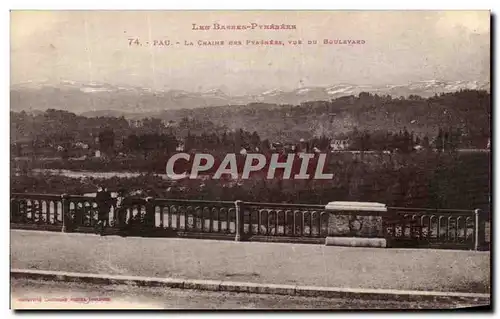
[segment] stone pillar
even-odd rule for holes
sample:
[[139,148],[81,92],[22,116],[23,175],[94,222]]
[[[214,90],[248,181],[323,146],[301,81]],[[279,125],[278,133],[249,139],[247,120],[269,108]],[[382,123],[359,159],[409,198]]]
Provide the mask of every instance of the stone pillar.
[[14,199],[16,198],[11,198],[10,201],[10,212],[11,210],[10,221],[11,223],[15,223],[18,222],[20,213],[19,204],[18,200]]
[[244,216],[243,203],[241,200],[237,200],[236,202],[235,200],[235,210],[236,208],[235,215],[235,229],[236,234],[235,237],[235,241],[241,241],[243,240],[244,232]]
[[480,250],[485,242],[485,219],[484,212],[477,208],[474,212],[475,216],[475,220],[474,245],[474,250]]
[[146,201],[145,206],[146,211],[145,220],[145,224],[146,228],[154,228],[155,226],[155,207],[154,198],[150,197],[148,197],[144,200]]
[[63,222],[62,228],[62,232],[64,233],[71,232],[72,230],[71,219],[70,215],[69,202],[68,196],[67,194],[63,194],[61,195],[62,217],[62,224]]

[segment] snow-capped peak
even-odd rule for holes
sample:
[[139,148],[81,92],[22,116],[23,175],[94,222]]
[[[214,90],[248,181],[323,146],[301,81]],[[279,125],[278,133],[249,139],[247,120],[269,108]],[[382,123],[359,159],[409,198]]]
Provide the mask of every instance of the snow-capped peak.
[[268,90],[262,93],[261,95],[275,95],[284,93],[284,91],[277,89],[270,89],[272,90]]
[[211,89],[204,92],[202,93],[205,95],[210,95],[223,96],[227,95],[220,89],[216,88],[215,89]]

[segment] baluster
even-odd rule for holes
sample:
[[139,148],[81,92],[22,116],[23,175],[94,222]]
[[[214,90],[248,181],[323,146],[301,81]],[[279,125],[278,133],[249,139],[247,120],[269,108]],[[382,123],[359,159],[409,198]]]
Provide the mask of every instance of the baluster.
[[179,205],[178,208],[179,220],[183,220],[182,221],[180,224],[181,227],[179,228],[182,229],[184,231],[185,231],[186,223],[186,210],[185,206],[183,206]]
[[[437,231],[436,240],[438,241],[442,240],[442,237],[441,232],[443,227],[443,223],[444,217],[442,216],[440,216],[436,218],[437,220]],[[447,237],[447,235],[445,232],[444,240],[446,241]],[[433,216],[431,216],[431,221],[432,219]]]
[[428,239],[428,222],[427,225],[425,221],[427,216],[427,215],[423,215],[420,217],[421,231],[421,238],[424,239]]
[[160,226],[158,226],[162,229],[165,229],[164,218],[164,212],[165,206],[161,205],[163,206],[158,206],[159,210],[160,222]]
[[33,219],[35,223],[39,223],[40,221],[38,213],[37,204],[37,200],[33,200],[35,199],[31,200],[31,210],[33,215]]
[[208,226],[207,228],[206,221],[207,221],[206,216],[207,211],[210,212],[210,211],[209,207],[205,206],[204,205],[201,209],[201,231],[203,232],[207,232],[209,228]]
[[[236,212],[235,208],[230,208],[228,211],[228,224],[227,222],[228,228],[228,233],[231,234],[236,234],[236,227],[237,229],[236,220]],[[232,226],[233,223],[234,225],[234,229]],[[234,215],[234,219],[233,218],[233,213]],[[231,221],[234,220],[234,222],[234,223]]]
[[206,207],[202,206],[201,205],[199,209],[200,223],[200,229],[198,229],[202,232],[205,232],[205,227],[206,229],[205,222],[205,211]]
[[145,225],[144,225],[147,229],[151,229],[155,228],[156,224],[156,210],[155,212],[156,207],[156,203],[153,197],[147,197],[145,200],[144,211],[145,209]]
[[324,237],[328,236],[328,221],[329,213],[324,211],[323,210],[320,214],[320,225],[321,229],[320,234],[321,237],[326,236]]
[[43,200],[42,203],[42,213],[44,213],[45,224],[51,224],[50,219],[50,213],[49,204],[49,200]]
[[[300,226],[298,225],[297,224],[297,218],[300,225],[300,212],[298,211],[294,211],[293,214],[293,224],[294,222],[293,235],[296,236],[300,236],[300,232],[297,228]],[[298,215],[298,218],[297,217]]]
[[456,233],[455,242],[460,242],[461,240],[461,229],[460,224],[462,219],[460,216],[456,218]]
[[[466,231],[465,240],[469,242],[472,236],[472,242],[474,238],[474,229],[473,220],[469,217],[467,217],[465,223],[466,223],[465,228],[465,233]],[[472,230],[472,234],[468,231],[471,229]],[[472,229],[469,227],[472,223]]]
[[322,224],[322,219],[323,215],[321,211],[318,211],[316,212],[317,216],[316,224],[317,232],[316,237],[321,237],[322,233],[323,233],[322,228],[323,222]]
[[447,241],[452,241],[453,239],[451,238],[452,222],[451,224],[452,219],[451,215],[449,218],[448,216],[447,223]]
[[41,200],[34,200],[34,204],[35,212],[37,219],[38,224],[42,224],[43,222],[41,207]]
[[218,207],[217,210],[217,232],[220,233],[222,228],[222,219],[224,208]]
[[177,232],[178,231],[180,230],[180,220],[179,207],[177,206],[171,205],[170,208],[169,212],[172,216],[175,212],[176,228],[175,226]]
[[[215,221],[219,219],[218,216],[218,211],[216,207],[212,207],[210,217],[210,232],[215,232],[214,225],[215,225]],[[217,214],[217,219],[215,218],[216,216]],[[217,230],[218,232],[218,227]]]
[[202,232],[204,231],[204,216],[203,212],[204,208],[203,206],[199,206],[195,209],[196,221],[196,227],[197,231]]
[[99,209],[97,206],[94,206],[94,203],[89,201],[85,203],[87,203],[88,210],[91,220],[91,225],[92,227],[96,226],[97,222],[97,218],[95,217],[98,217]]
[[54,208],[55,206],[55,204],[53,200],[49,200],[51,201],[48,201],[48,209],[47,211],[49,223],[53,225],[56,224],[56,220],[57,220],[56,216],[57,216]]
[[35,223],[35,216],[33,210],[33,202],[32,200],[28,200],[26,201],[26,205],[27,215],[28,213],[30,217],[29,218],[31,223]]
[[191,226],[192,225],[191,229],[194,231],[197,231],[197,211],[196,207],[190,207],[190,215],[192,216],[191,220],[192,220]]
[[263,235],[266,233],[262,230],[265,229],[263,214],[263,209],[261,208],[256,208],[258,215],[258,232],[257,230],[258,235]]
[[[68,200],[68,209],[71,219],[72,228],[73,228],[80,223],[81,225],[81,221],[78,220],[79,215],[78,214],[77,207],[75,202],[71,200]],[[56,209],[55,207],[55,211],[57,215],[57,219],[58,223],[62,224],[63,222],[63,205],[61,200],[60,200],[55,203]],[[71,203],[73,203],[73,212],[71,212],[71,208],[70,207]]]
[[172,228],[172,218],[170,208],[168,205],[166,205],[162,208],[164,209],[163,212],[165,215],[165,209],[167,212],[167,216],[166,223],[167,221],[166,228],[168,229]]
[[77,209],[79,217],[78,220],[78,226],[86,226],[87,215],[85,211],[85,203],[82,201],[75,201],[75,209]]
[[254,229],[255,222],[256,218],[255,217],[254,210],[252,207],[248,207],[248,219],[249,223],[247,235],[250,236],[255,234]]
[[315,237],[314,226],[314,221],[317,214],[314,210],[313,212],[309,212],[310,219],[309,222],[309,227],[310,231],[309,233],[310,237]]
[[252,213],[254,217],[255,226],[256,226],[253,230],[253,234],[258,235],[260,234],[260,213],[258,209],[256,208],[252,208]]
[[184,213],[185,227],[186,231],[190,231],[192,230],[190,220],[190,216],[192,216],[192,208],[191,206],[187,206],[185,210],[184,209]]
[[201,222],[201,232],[205,232],[206,227],[205,222],[205,212],[207,208],[208,207],[201,207],[200,210],[200,214],[201,214],[200,218]]
[[271,222],[272,210],[267,210],[266,219],[267,220],[266,225],[266,235],[271,235],[272,233],[271,226]]
[[276,213],[275,217],[276,215],[275,224],[275,235],[278,236],[280,235],[279,226],[280,228],[280,216],[282,211],[280,210],[276,210],[275,215]]
[[293,213],[289,210],[285,210],[284,214],[284,235],[286,236],[290,236],[291,232],[290,214]]
[[299,211],[299,235],[302,236],[300,237],[305,236],[305,216],[303,211]]
[[44,201],[45,200],[41,199],[37,201],[39,202],[38,203],[37,208],[38,208],[39,220],[41,224],[46,224],[47,222],[46,218],[46,214],[44,212]]

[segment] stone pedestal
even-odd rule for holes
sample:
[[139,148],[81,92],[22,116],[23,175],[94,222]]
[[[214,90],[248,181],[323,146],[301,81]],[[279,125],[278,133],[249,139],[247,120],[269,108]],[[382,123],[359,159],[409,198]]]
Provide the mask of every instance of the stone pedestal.
[[384,237],[382,217],[378,216],[365,216],[343,215],[339,215],[330,213],[328,221],[328,236],[338,236],[361,237],[372,238],[377,237],[381,238]]
[[372,238],[384,238],[384,233],[382,217],[387,211],[386,205],[381,203],[367,202],[354,202],[337,201],[328,203],[325,207],[325,210],[330,213],[328,221],[328,237],[349,237]]

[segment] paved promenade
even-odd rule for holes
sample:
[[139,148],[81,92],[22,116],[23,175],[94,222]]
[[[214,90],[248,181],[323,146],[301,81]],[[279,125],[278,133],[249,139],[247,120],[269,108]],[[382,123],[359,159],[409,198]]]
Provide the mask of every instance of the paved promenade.
[[102,237],[91,234],[69,234],[33,231],[11,230],[11,268],[51,270],[86,273],[195,279],[224,280],[259,283],[378,289],[421,290],[485,293],[490,292],[490,252],[483,252],[419,249],[397,249],[330,247],[319,245],[237,242],[191,239],[139,238],[111,236]]
[[319,309],[327,310],[346,309],[352,310],[369,309],[441,309],[480,306],[485,304],[476,302],[410,302],[340,298],[305,297],[261,294],[186,290],[180,289],[166,289],[162,287],[142,287],[127,285],[113,285],[107,286],[85,283],[44,281],[25,279],[12,279],[11,283],[12,291],[11,305],[18,309],[72,309],[76,308],[91,309],[222,309]]

